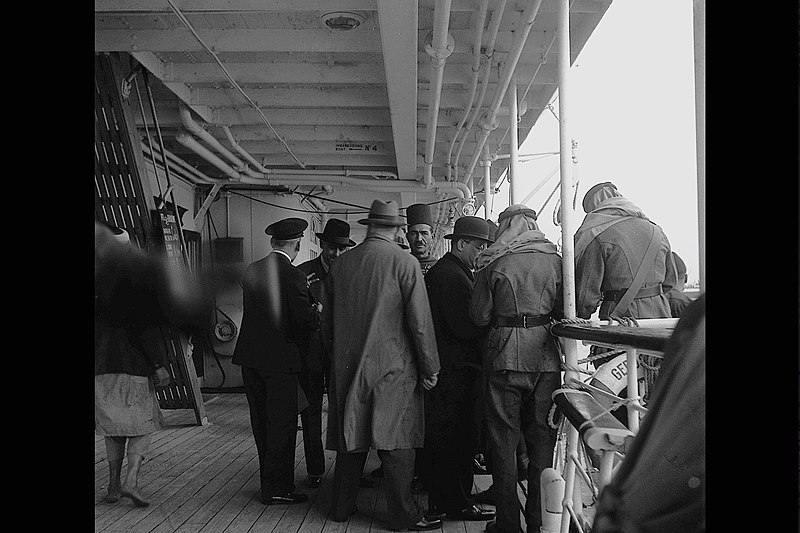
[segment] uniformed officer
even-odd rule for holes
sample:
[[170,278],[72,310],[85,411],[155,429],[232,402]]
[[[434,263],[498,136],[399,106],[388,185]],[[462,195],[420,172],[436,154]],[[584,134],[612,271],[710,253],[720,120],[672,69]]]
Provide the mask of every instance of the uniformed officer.
[[305,502],[308,495],[294,492],[294,461],[298,404],[298,374],[301,369],[301,356],[298,342],[302,335],[319,329],[321,305],[312,302],[304,272],[291,264],[300,250],[300,242],[308,223],[300,218],[286,218],[270,225],[264,230],[271,238],[272,252],[264,258],[249,265],[243,277],[243,314],[240,333],[232,360],[234,364],[241,365],[242,377],[249,406],[251,425],[258,452],[260,477],[261,499],[264,504],[284,503],[291,504]]

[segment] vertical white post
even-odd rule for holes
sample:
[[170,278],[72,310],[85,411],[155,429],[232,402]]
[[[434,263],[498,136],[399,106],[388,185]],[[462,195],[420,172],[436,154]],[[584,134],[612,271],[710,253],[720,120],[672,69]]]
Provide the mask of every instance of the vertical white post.
[[[564,314],[566,318],[576,318],[574,269],[574,236],[572,199],[574,195],[573,168],[571,155],[572,141],[568,128],[569,74],[571,59],[569,32],[569,8],[570,0],[557,0],[558,8],[558,56],[557,65],[559,85],[559,123],[561,183],[560,187],[562,243],[562,278]],[[572,505],[575,480],[575,465],[573,461],[567,461],[564,476],[566,484],[565,488],[564,511],[562,515],[561,533],[569,532],[570,515],[566,508]],[[563,344],[566,366],[573,368],[577,367],[577,340],[564,338]],[[569,425],[567,440],[567,456],[577,456],[579,434],[577,429]],[[566,370],[564,380],[580,378],[575,370]]]
[[484,168],[484,200],[485,220],[489,220],[491,211],[492,194],[491,179],[491,161],[488,144],[486,142],[483,147],[483,158],[481,163]]
[[699,247],[699,275],[700,291],[705,293],[706,287],[705,262],[706,248],[706,221],[705,160],[705,0],[694,0],[693,21],[694,49],[695,79],[695,104],[697,179],[697,187]]
[[598,484],[598,490],[602,490],[610,481],[612,476],[614,457],[616,453],[612,450],[601,450],[601,463]]
[[628,348],[626,351],[627,373],[627,398],[636,398],[627,407],[628,427],[634,434],[638,433],[639,427],[639,412],[635,407],[640,404],[639,397],[637,362],[638,358],[638,350],[634,348]]
[[518,114],[517,91],[516,73],[514,73],[511,78],[508,90],[508,98],[510,129],[510,161],[509,174],[510,204],[513,205],[522,197],[522,185],[519,172],[518,151]]

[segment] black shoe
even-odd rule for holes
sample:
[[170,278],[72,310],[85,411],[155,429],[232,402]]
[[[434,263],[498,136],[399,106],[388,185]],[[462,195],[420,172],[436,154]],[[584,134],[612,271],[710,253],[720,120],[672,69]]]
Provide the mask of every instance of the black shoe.
[[458,520],[469,521],[487,521],[495,519],[496,514],[494,510],[483,510],[474,505],[458,511],[447,513],[447,517]]
[[430,520],[424,517],[420,521],[413,525],[408,527],[409,530],[418,531],[426,531],[441,528],[442,524],[442,520]]
[[432,506],[429,510],[425,515],[425,518],[429,520],[440,520],[444,519],[447,515],[447,513],[442,511],[436,506]]
[[274,504],[294,504],[306,502],[308,499],[308,495],[301,493],[288,493],[286,494],[273,496],[262,499],[262,501],[265,505]]
[[485,504],[489,504],[494,505],[495,503],[494,497],[491,491],[491,486],[483,491],[481,491],[475,494],[471,495],[471,499],[476,503]]
[[309,488],[315,489],[321,486],[323,480],[322,476],[317,476],[309,475],[305,482],[305,486]]
[[376,482],[365,477],[361,477],[360,481],[359,482],[359,487],[364,488],[371,488],[375,487],[376,483]]
[[384,477],[383,465],[379,466],[379,467],[372,471],[370,475],[373,477],[380,478]]

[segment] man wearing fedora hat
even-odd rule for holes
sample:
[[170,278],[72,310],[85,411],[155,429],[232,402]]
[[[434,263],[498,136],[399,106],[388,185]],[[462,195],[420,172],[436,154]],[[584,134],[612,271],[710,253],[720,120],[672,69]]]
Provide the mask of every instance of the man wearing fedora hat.
[[[312,331],[302,338],[301,351],[304,356],[299,381],[309,404],[301,413],[304,449],[308,476],[305,484],[311,488],[318,488],[321,484],[325,470],[324,453],[322,441],[322,408],[326,377],[328,382],[329,356],[325,351],[320,331]],[[349,238],[351,225],[341,219],[329,219],[325,225],[323,232],[314,234],[320,239],[321,254],[315,258],[300,264],[298,268],[306,274],[309,285],[309,290],[315,302],[324,303],[327,278],[330,267],[337,258],[350,248],[357,244]]]
[[269,225],[264,232],[271,237],[272,252],[247,267],[242,280],[243,294],[243,314],[239,336],[231,362],[241,366],[243,382],[250,412],[250,419],[259,459],[261,501],[265,504],[293,504],[308,501],[308,495],[294,492],[294,462],[298,405],[298,379],[302,358],[298,342],[306,333],[319,329],[321,306],[312,301],[304,272],[291,264],[300,250],[300,242],[308,223],[300,218],[287,218]]
[[495,242],[480,254],[476,262],[478,269],[468,315],[478,326],[487,327],[483,365],[485,376],[485,411],[492,461],[492,493],[496,507],[496,521],[488,522],[486,530],[490,533],[517,533],[520,529],[520,511],[517,497],[518,467],[517,452],[521,434],[524,438],[529,461],[527,472],[527,501],[524,514],[528,532],[537,532],[542,524],[540,478],[543,468],[551,467],[557,432],[548,423],[548,414],[553,403],[550,395],[561,385],[561,360],[555,338],[547,330],[551,319],[563,318],[562,289],[562,259],[556,247],[538,228],[536,212],[520,203],[509,207],[499,215]]
[[451,249],[426,273],[425,280],[429,297],[441,367],[437,387],[426,393],[425,404],[425,452],[429,461],[424,482],[428,490],[429,518],[446,515],[457,520],[491,520],[495,511],[479,509],[470,498],[473,482],[473,462],[478,446],[478,434],[475,391],[480,390],[482,379],[481,339],[486,329],[478,326],[469,318],[469,308],[474,281],[473,269],[478,255],[491,242],[488,223],[483,219],[473,216],[463,216],[456,220],[453,233],[443,237],[451,240]]
[[429,206],[422,203],[417,203],[408,206],[406,210],[407,226],[406,235],[410,248],[410,252],[420,263],[423,274],[427,274],[428,270],[435,264],[438,259],[435,255],[433,248],[433,222]]
[[439,359],[428,297],[419,263],[396,244],[395,235],[405,223],[396,202],[374,200],[367,218],[357,221],[368,226],[366,238],[361,244],[337,259],[330,268],[322,321],[323,338],[331,345],[331,381],[329,392],[327,448],[336,451],[331,517],[335,521],[345,521],[354,513],[360,478],[370,449],[375,449],[383,465],[387,490],[388,528],[393,529],[431,530],[441,527],[441,520],[426,520],[424,509],[411,489],[414,465],[415,449],[424,445],[424,391],[435,387],[438,377]]

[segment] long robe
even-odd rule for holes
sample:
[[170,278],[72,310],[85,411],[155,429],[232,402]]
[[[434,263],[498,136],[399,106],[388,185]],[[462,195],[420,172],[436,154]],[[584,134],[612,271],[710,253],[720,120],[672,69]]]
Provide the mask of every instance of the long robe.
[[391,240],[379,235],[370,235],[359,245],[337,259],[329,273],[323,324],[323,338],[331,340],[331,384],[329,390],[329,412],[326,449],[345,452],[365,451],[369,448],[381,450],[420,448],[424,443],[424,398],[420,377],[428,377],[438,372],[440,367],[433,323],[423,275],[418,261]]

